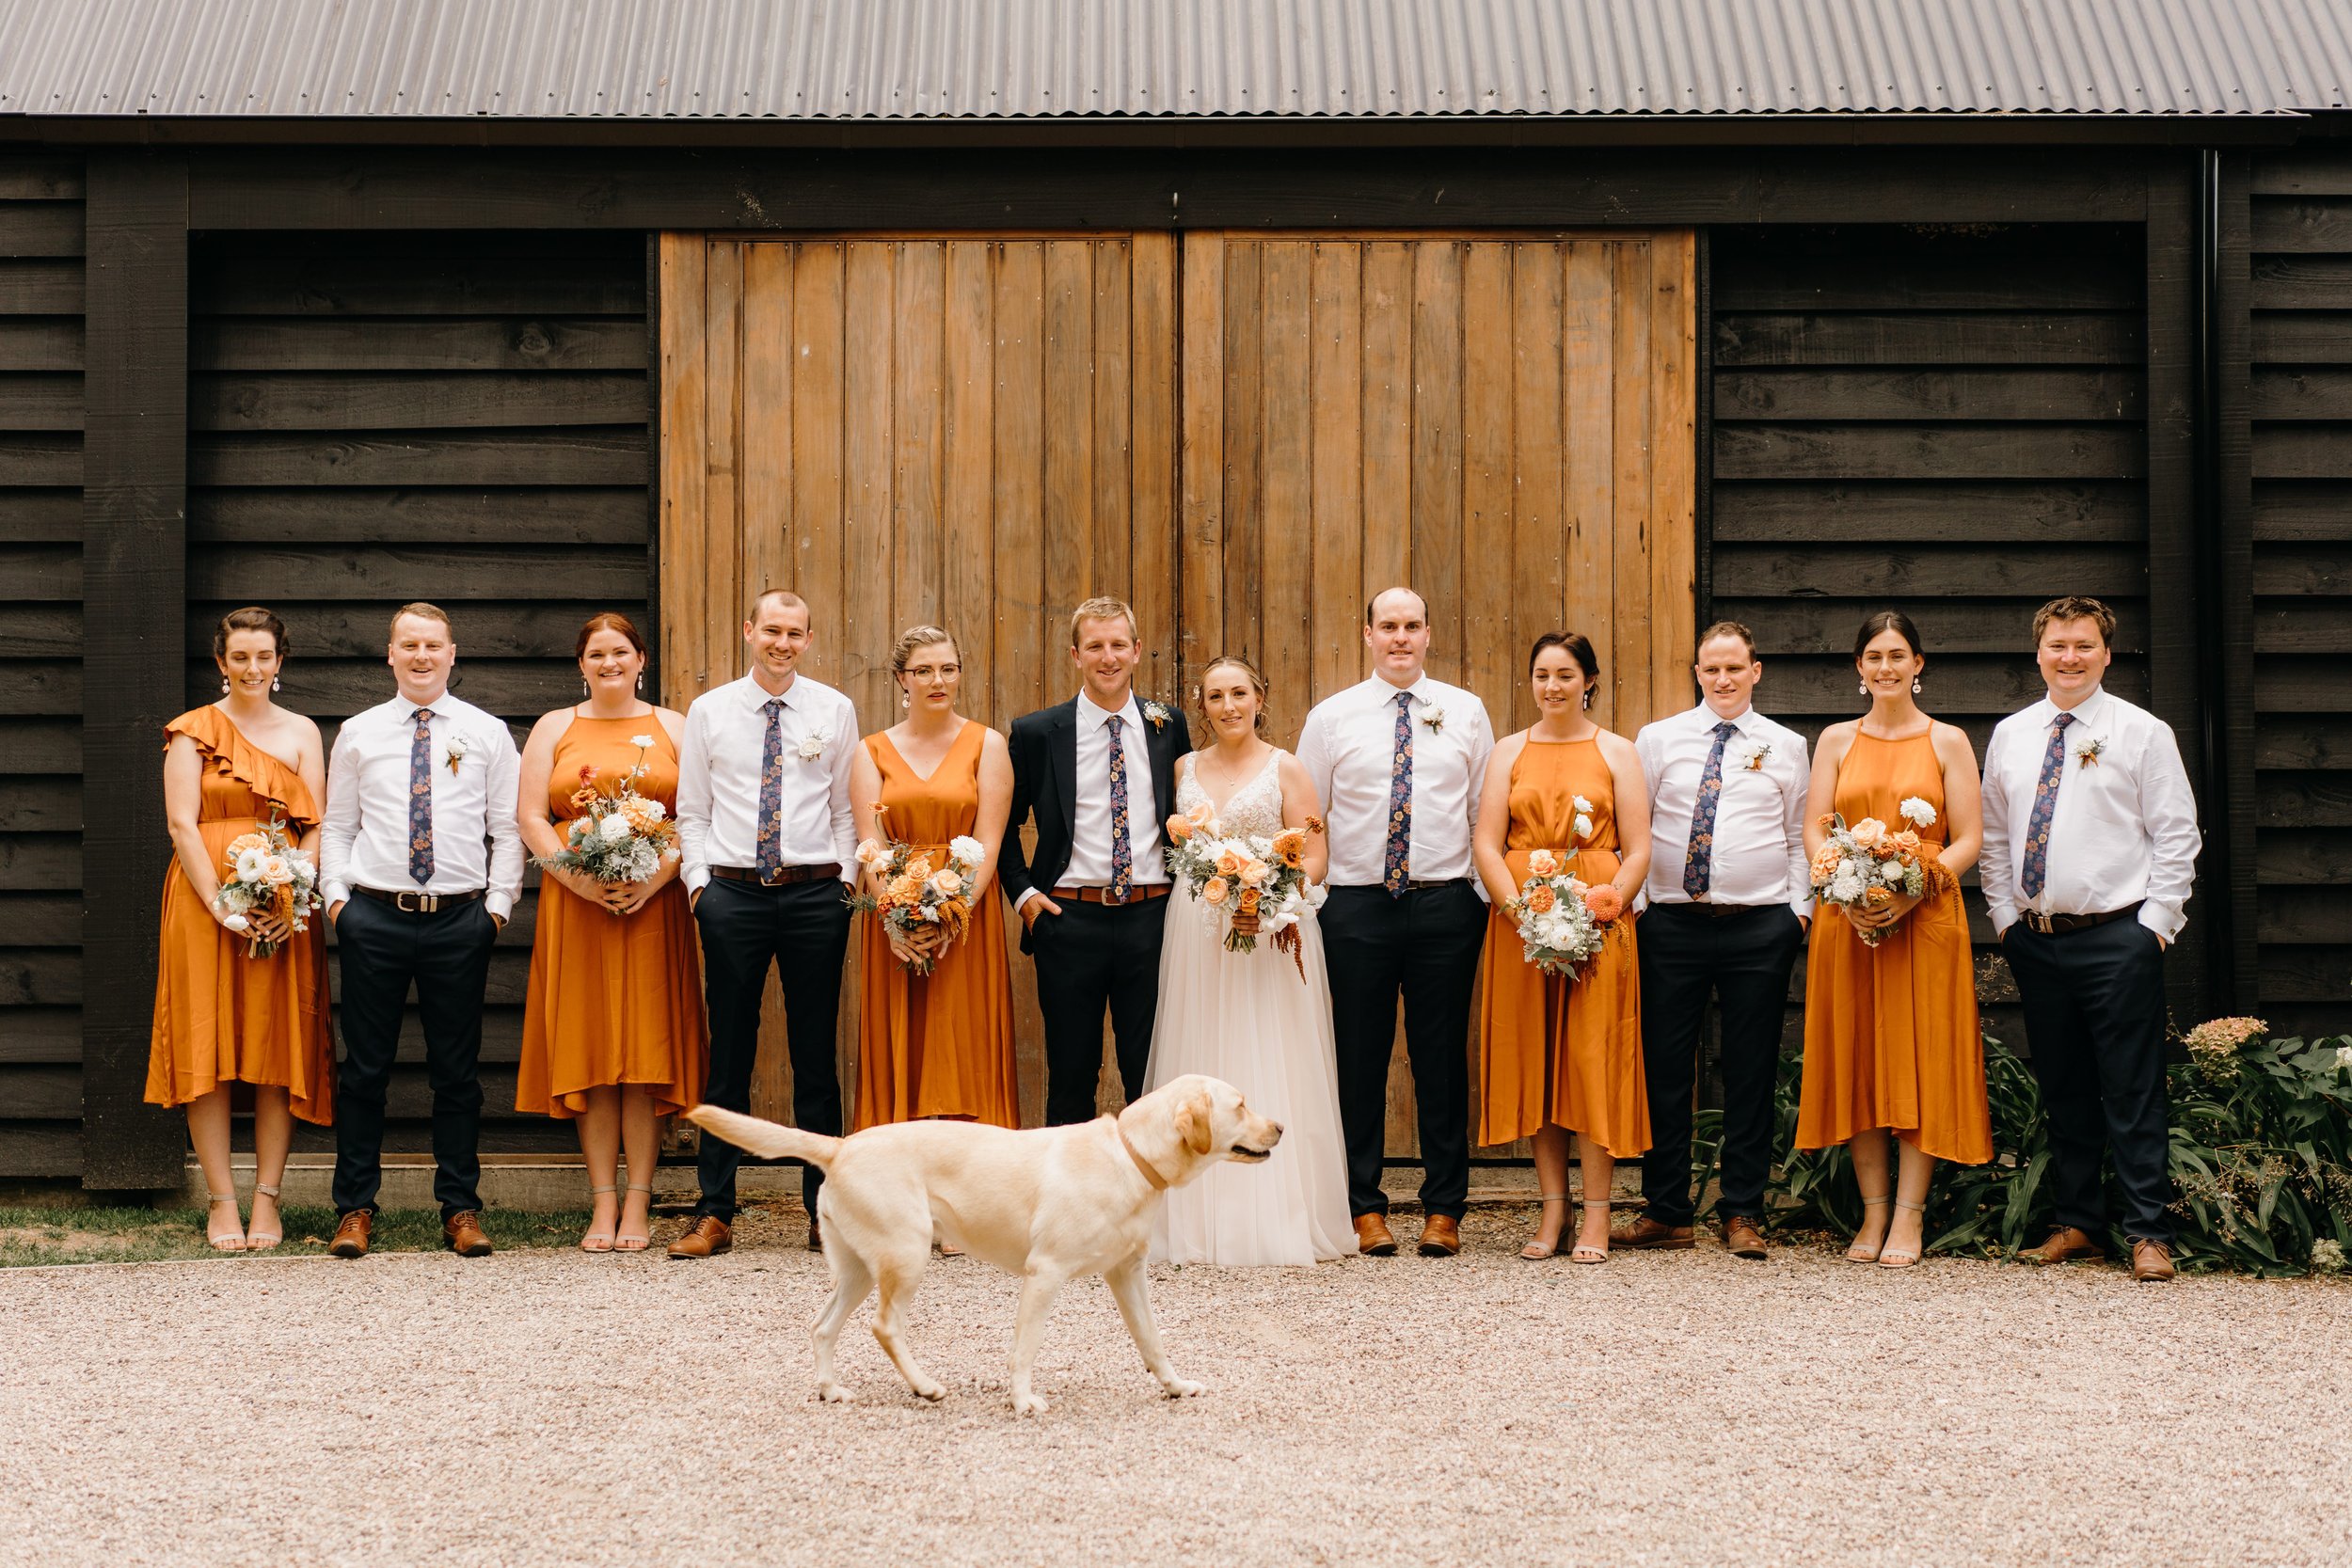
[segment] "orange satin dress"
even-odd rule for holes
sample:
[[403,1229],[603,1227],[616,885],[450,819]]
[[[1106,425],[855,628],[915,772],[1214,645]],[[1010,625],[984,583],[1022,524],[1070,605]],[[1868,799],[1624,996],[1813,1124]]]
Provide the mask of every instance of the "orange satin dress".
[[[586,1090],[611,1085],[639,1085],[651,1096],[660,1114],[673,1114],[699,1102],[708,1055],[696,934],[683,880],[675,879],[635,913],[619,917],[545,878],[540,887],[517,1078],[516,1110],[564,1118],[576,1117],[587,1108]],[[556,743],[547,807],[560,832],[580,814],[569,799],[581,785],[580,769],[591,766],[608,779],[636,767],[641,752],[630,737],[651,736],[637,792],[675,812],[679,763],[673,741],[657,715],[602,721],[578,716]]]
[[[860,921],[861,963],[860,1043],[853,1125],[857,1128],[930,1117],[966,1117],[1007,1128],[1019,1127],[1015,1039],[1002,900],[992,891],[975,900],[967,930],[939,958],[930,976],[915,975],[893,956],[879,915]],[[976,834],[985,726],[968,720],[930,779],[919,776],[882,732],[863,741],[881,774],[885,832],[890,839],[920,846],[943,855],[952,837]]]
[[[1579,1132],[1619,1158],[1642,1154],[1651,1143],[1641,1024],[1637,949],[1633,916],[1625,914],[1605,928],[1605,944],[1575,979],[1549,976],[1525,958],[1514,921],[1498,907],[1491,911],[1483,958],[1481,1095],[1477,1144],[1489,1147],[1530,1135],[1547,1122]],[[1532,851],[1549,847],[1587,884],[1611,879],[1621,866],[1612,773],[1597,740],[1541,743],[1529,739],[1512,768],[1504,857],[1516,881],[1524,881]],[[1574,829],[1576,796],[1591,801],[1591,835],[1580,842]]]
[[[325,950],[326,924],[322,910],[310,913],[307,931],[292,937],[270,958],[247,957],[248,938],[223,929],[201,901],[175,858],[165,877],[159,961],[146,1101],[179,1106],[233,1082],[287,1088],[293,1116],[321,1125],[331,1121],[334,1055]],[[217,871],[225,871],[225,847],[276,816],[294,842],[321,820],[321,809],[295,770],[249,741],[218,707],[207,705],[183,714],[166,726],[167,737],[185,734],[203,753],[199,829]]]
[[[1884,1128],[1930,1156],[1974,1165],[1994,1156],[1971,945],[1958,888],[1917,905],[1875,948],[1867,945],[1841,911],[1824,905],[1811,925],[1802,1086],[1796,1148],[1810,1149],[1843,1143],[1857,1132]],[[1938,819],[1919,836],[1938,851],[1947,840],[1942,770],[1930,734],[1893,742],[1858,733],[1838,770],[1834,805],[1849,824],[1872,816],[1895,830],[1905,826],[1899,803],[1915,795],[1934,807]]]

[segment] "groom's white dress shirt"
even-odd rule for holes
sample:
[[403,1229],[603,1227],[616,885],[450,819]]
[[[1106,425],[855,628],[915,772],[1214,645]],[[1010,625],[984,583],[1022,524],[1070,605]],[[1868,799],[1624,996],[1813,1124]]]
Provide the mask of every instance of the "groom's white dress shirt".
[[409,871],[409,817],[414,718],[421,705],[400,697],[354,716],[340,726],[331,753],[320,846],[320,892],[328,907],[347,901],[355,885],[393,893],[418,891],[443,895],[485,889],[485,910],[503,921],[519,895],[525,858],[516,819],[519,753],[503,721],[446,691],[428,705],[432,775],[433,873],[421,889]]
[[[2139,923],[2169,942],[2181,932],[2201,841],[2192,793],[2173,731],[2153,715],[2101,689],[2073,709],[2074,721],[2067,728],[2049,836],[2044,886],[2038,897],[2025,898],[2021,881],[2034,801],[2058,707],[2047,698],[2000,722],[1986,749],[1983,789],[1984,837],[1979,874],[1993,927],[2001,933],[2028,909],[2043,914],[2098,914],[2140,902]],[[2095,762],[2084,757],[2095,742]]]
[[853,756],[860,740],[856,710],[846,693],[798,673],[779,699],[749,675],[704,693],[690,705],[680,750],[677,809],[682,877],[691,894],[708,884],[711,865],[747,867],[755,865],[762,769],[769,726],[765,704],[780,699],[783,772],[778,815],[780,864],[787,866],[839,863],[843,883],[854,882],[857,833],[849,796]]
[[1708,902],[1741,906],[1787,903],[1799,917],[1809,917],[1814,908],[1803,832],[1810,768],[1804,737],[1749,707],[1726,721],[1705,703],[1642,727],[1635,742],[1650,798],[1653,851],[1645,889],[1648,903],[1690,903],[1684,879],[1698,793],[1719,722],[1731,722],[1738,732],[1725,741],[1710,856]]
[[1326,700],[1310,711],[1295,752],[1326,810],[1329,846],[1328,883],[1334,886],[1380,885],[1383,881],[1397,714],[1396,696],[1409,691],[1412,768],[1407,877],[1416,881],[1469,878],[1482,899],[1486,895],[1473,873],[1471,839],[1486,766],[1495,745],[1487,712],[1476,694],[1424,675],[1408,688],[1399,688],[1375,675]]
[[[1083,690],[1073,703],[1075,782],[1070,859],[1058,881],[1065,886],[1107,886],[1112,880],[1113,829],[1109,780],[1110,718],[1120,718],[1120,741],[1126,778],[1132,885],[1167,885],[1163,834],[1165,815],[1156,796],[1143,715],[1133,693],[1117,712],[1101,706]],[[1045,896],[1047,890],[1031,886],[1015,905],[1016,912],[1034,898]]]

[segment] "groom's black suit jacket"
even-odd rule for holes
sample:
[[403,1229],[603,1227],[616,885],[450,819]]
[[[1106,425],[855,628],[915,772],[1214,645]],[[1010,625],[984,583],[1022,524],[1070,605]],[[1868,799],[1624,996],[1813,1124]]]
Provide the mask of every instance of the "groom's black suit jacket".
[[[1008,735],[1014,784],[1009,818],[999,854],[998,876],[1004,894],[1016,907],[1024,894],[1032,887],[1049,895],[1066,869],[1070,857],[1076,799],[1075,728],[1079,698],[1015,719]],[[1144,741],[1149,757],[1156,810],[1162,823],[1174,809],[1176,762],[1191,749],[1190,736],[1182,719],[1173,715],[1164,723],[1144,722]],[[1034,810],[1037,831],[1034,860],[1024,851],[1020,831]],[[1029,934],[1024,930],[1022,951],[1029,951]]]

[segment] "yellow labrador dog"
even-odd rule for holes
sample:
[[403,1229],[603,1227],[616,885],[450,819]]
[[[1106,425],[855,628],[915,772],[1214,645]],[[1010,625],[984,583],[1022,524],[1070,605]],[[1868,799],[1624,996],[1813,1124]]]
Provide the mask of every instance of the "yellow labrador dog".
[[849,1398],[834,1375],[834,1342],[851,1314],[879,1285],[875,1337],[915,1395],[936,1402],[946,1392],[914,1358],[903,1316],[928,1265],[934,1235],[1024,1279],[1011,1354],[1012,1404],[1019,1415],[1041,1412],[1047,1402],[1031,1389],[1031,1370],[1046,1318],[1060,1288],[1073,1277],[1100,1273],[1110,1287],[1145,1365],[1172,1399],[1200,1394],[1204,1386],[1177,1377],[1165,1354],[1151,1311],[1144,1263],[1153,1208],[1161,1194],[1221,1161],[1263,1162],[1282,1135],[1281,1126],[1250,1111],[1232,1085],[1190,1074],[1089,1123],[1021,1132],[960,1121],[931,1120],[872,1127],[845,1138],[824,1137],[705,1104],[685,1113],[698,1126],[759,1156],[802,1158],[827,1172],[818,1206],[834,1291],[813,1330],[818,1396],[829,1402]]

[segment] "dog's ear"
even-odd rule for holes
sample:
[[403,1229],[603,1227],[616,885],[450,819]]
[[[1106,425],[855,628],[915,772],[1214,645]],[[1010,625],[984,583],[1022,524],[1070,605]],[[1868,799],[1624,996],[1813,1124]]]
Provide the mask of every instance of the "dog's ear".
[[1195,1155],[1205,1155],[1210,1151],[1213,1141],[1214,1098],[1208,1091],[1204,1090],[1179,1109],[1175,1120],[1175,1130]]

